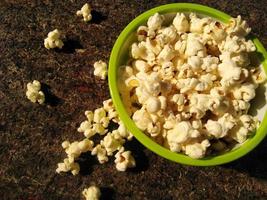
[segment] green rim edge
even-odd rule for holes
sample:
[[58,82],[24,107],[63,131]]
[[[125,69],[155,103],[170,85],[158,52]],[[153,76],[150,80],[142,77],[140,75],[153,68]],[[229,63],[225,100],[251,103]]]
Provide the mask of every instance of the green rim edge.
[[[167,159],[181,164],[197,166],[213,166],[227,163],[242,157],[253,149],[265,138],[267,130],[267,116],[266,112],[263,120],[255,135],[238,148],[221,155],[207,157],[199,160],[193,159],[183,154],[172,152],[153,141],[153,140],[138,129],[127,113],[120,97],[117,85],[117,76],[118,58],[121,52],[121,47],[129,35],[140,25],[145,23],[150,16],[157,12],[163,14],[173,12],[194,12],[212,17],[223,22],[227,22],[232,17],[218,10],[205,6],[197,4],[185,3],[174,3],[157,7],[147,11],[137,17],[131,22],[126,27],[121,33],[116,41],[111,53],[109,64],[108,77],[109,87],[112,99],[120,118],[131,133],[146,147],[155,153]],[[258,51],[264,59],[262,63],[266,74],[267,72],[267,53],[263,46],[257,38],[252,39]]]

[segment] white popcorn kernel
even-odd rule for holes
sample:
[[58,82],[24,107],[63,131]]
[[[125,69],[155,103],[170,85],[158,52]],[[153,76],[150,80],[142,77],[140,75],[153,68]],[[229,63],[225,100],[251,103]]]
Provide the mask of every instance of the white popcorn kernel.
[[245,83],[243,84],[239,87],[234,89],[233,94],[235,98],[235,99],[239,100],[243,100],[247,102],[248,102],[255,97],[256,93],[255,92],[255,86],[253,84],[249,83]]
[[264,83],[266,80],[266,75],[262,69],[258,68],[252,68],[250,71],[251,75],[252,74],[251,76],[254,84],[256,85]]
[[186,49],[185,54],[188,56],[199,56],[204,57],[204,56],[206,53],[204,45],[200,42],[200,40],[193,34],[191,33],[189,34],[188,35]]
[[65,159],[64,159],[63,163],[58,163],[58,166],[56,170],[57,173],[64,172],[65,172],[72,171],[70,172],[74,175],[77,175],[79,173],[80,169],[80,167],[78,163],[71,161],[67,158]]
[[177,35],[176,30],[174,26],[170,26],[159,30],[158,33],[159,35],[157,36],[161,36],[163,40],[163,43],[166,44],[175,42],[178,38],[178,33]]
[[161,63],[167,62],[171,60],[175,57],[176,53],[172,46],[168,45],[165,45],[161,52],[159,54],[157,58],[160,64]]
[[233,101],[232,99],[232,104],[236,112],[237,110],[238,114],[239,112],[246,113],[247,113],[248,109],[249,111],[250,106],[251,105],[247,102],[243,100],[238,100],[234,99]]
[[31,83],[29,83],[28,82],[27,87],[26,95],[29,100],[34,103],[38,102],[39,104],[43,104],[45,101],[45,96],[43,92],[41,90],[41,83],[39,81],[35,80]]
[[159,14],[160,13],[155,13],[153,16],[149,17],[148,22],[147,20],[147,25],[149,29],[153,30],[157,30],[160,29],[162,24],[164,20],[164,16]]
[[139,42],[144,41],[145,41],[148,36],[149,36],[149,32],[150,32],[150,36],[152,34],[154,36],[155,36],[155,32],[153,31],[149,31],[149,30],[147,26],[140,26],[139,28],[138,26],[137,33],[137,37]]
[[125,138],[130,141],[131,139],[132,141],[133,136],[126,128],[124,124],[120,121],[119,124],[119,126],[117,130],[118,130],[118,132],[122,138]]
[[139,129],[143,131],[146,130],[148,124],[152,122],[151,118],[146,110],[142,109],[139,109],[141,110],[137,110],[133,115],[132,118],[136,124]]
[[94,114],[94,122],[97,123],[101,123],[101,119],[105,117],[106,117],[106,112],[104,108],[97,108],[99,109],[95,109]]
[[134,158],[131,154],[131,151],[124,151],[124,150],[123,146],[115,155],[115,159],[116,158],[114,162],[116,163],[116,169],[119,171],[126,171],[127,168],[132,168],[136,166],[136,163]]
[[161,106],[160,100],[158,98],[154,97],[150,97],[150,99],[149,97],[145,104],[146,108],[149,113],[154,113],[160,110]]
[[197,71],[201,69],[202,61],[202,59],[200,57],[196,56],[192,56],[188,58],[188,63],[193,71]]
[[242,37],[246,36],[249,32],[250,34],[251,28],[249,28],[247,22],[244,20],[242,20],[240,15],[238,16],[236,17],[238,18],[231,18],[229,24],[228,22],[228,26],[226,28],[227,33],[231,35],[234,35]]
[[159,71],[163,80],[170,80],[174,78],[175,72],[175,68],[172,62],[165,62],[164,64],[163,62],[161,69]]
[[105,135],[106,134],[108,130],[106,130],[104,126],[100,123],[95,123],[94,125],[93,123],[93,127],[92,130],[96,133],[98,133],[100,135]]
[[157,37],[153,39],[149,38],[146,39],[146,48],[151,50],[154,54],[156,56],[161,52],[164,45],[163,36],[159,35]]
[[92,19],[91,10],[92,10],[90,5],[87,3],[83,5],[80,11],[79,9],[76,13],[77,16],[83,16],[83,20],[86,22],[90,21]]
[[131,56],[135,59],[142,59],[147,61],[152,64],[155,59],[155,55],[152,50],[147,48],[146,46],[146,42],[142,42],[138,44],[134,43],[132,44],[131,49]]
[[157,123],[149,123],[147,127],[147,133],[149,133],[151,137],[155,138],[156,137],[160,134],[161,128],[161,123],[159,122],[155,122]]
[[91,186],[88,188],[84,189],[82,193],[86,200],[99,200],[101,195],[101,193],[100,189],[96,186]]
[[62,40],[60,39],[61,35],[60,31],[57,29],[54,30],[48,33],[48,37],[46,39],[45,37],[44,44],[45,48],[49,49],[54,48],[60,48],[60,49],[62,48],[64,44]]
[[245,127],[239,126],[241,127],[234,129],[235,130],[231,131],[230,136],[236,141],[240,144],[244,143],[247,139],[248,135],[248,131]]
[[176,85],[179,90],[180,88],[180,93],[185,93],[195,88],[196,86],[199,82],[196,78],[188,78],[184,79],[180,79],[178,80]]
[[222,117],[217,120],[219,121],[208,120],[205,126],[209,134],[213,135],[216,138],[220,138],[225,137],[228,133],[236,124],[236,120],[229,114],[227,113],[222,116]]
[[100,60],[94,63],[94,75],[99,77],[103,80],[105,80],[107,76],[108,71],[107,70],[107,65],[104,61]]
[[91,128],[93,128],[92,124],[93,123],[89,121],[86,121],[82,122],[77,130],[79,131],[77,132],[83,132],[85,136],[85,137],[89,138],[93,136],[93,134],[94,136],[96,132]]
[[204,18],[198,18],[195,13],[192,13],[189,15],[190,19],[190,32],[195,33],[202,33],[204,29],[204,25],[205,26],[211,23],[211,19],[206,17]]
[[124,144],[125,140],[122,138],[118,132],[119,131],[113,131],[112,133],[108,133],[101,142],[101,146],[102,144],[103,148],[104,146],[107,152],[107,155],[113,155],[113,152],[120,149],[123,144]]
[[254,132],[257,129],[258,121],[257,119],[249,115],[242,115],[241,117],[240,115],[240,120],[245,128],[250,132]]
[[189,31],[190,25],[186,17],[183,13],[177,13],[174,19],[173,20],[173,24],[175,28],[176,28],[178,32],[180,32],[184,33]]
[[174,49],[181,55],[185,54],[187,43],[188,42],[184,41],[178,40],[175,44]]
[[108,162],[108,158],[107,153],[105,147],[103,147],[103,146],[99,144],[93,148],[91,152],[91,155],[96,155],[98,160],[100,164],[102,164],[106,162]]
[[133,67],[137,70],[141,72],[146,72],[150,70],[151,68],[151,66],[146,62],[142,60],[135,60],[133,63]]
[[213,57],[209,55],[208,56],[203,58],[203,63],[201,67],[201,68],[207,72],[211,72],[217,69],[218,67],[219,59],[217,57]]
[[206,152],[207,147],[211,146],[210,145],[209,141],[207,140],[202,141],[201,143],[197,143],[186,145],[185,150],[185,154],[194,159],[199,159],[204,157]]
[[195,138],[199,136],[200,135],[199,131],[196,130],[191,126],[190,122],[186,121],[181,121],[183,122],[180,122],[173,127],[173,129],[169,130],[167,133],[167,139],[169,144],[174,143],[176,143],[180,144],[185,142],[190,138]]
[[242,71],[241,68],[236,65],[233,61],[229,60],[218,65],[218,70],[219,74],[222,78],[221,83],[222,85],[227,87],[232,85],[236,82],[240,80],[241,75]]
[[65,150],[65,151],[67,154],[70,162],[74,161],[76,157],[77,159],[81,154],[82,153],[93,150],[92,149],[94,144],[93,141],[90,140],[86,138],[87,139],[85,139],[81,141],[80,142],[76,141],[70,144]]

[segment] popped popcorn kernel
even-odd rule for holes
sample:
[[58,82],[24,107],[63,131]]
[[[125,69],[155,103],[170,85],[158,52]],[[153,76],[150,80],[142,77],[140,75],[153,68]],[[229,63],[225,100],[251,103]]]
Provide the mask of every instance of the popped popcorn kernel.
[[84,196],[86,200],[98,200],[100,199],[101,193],[100,189],[96,186],[90,186],[90,187],[83,190],[82,195]]
[[83,20],[86,22],[90,21],[92,19],[91,10],[92,10],[90,5],[87,3],[83,5],[80,11],[79,9],[76,13],[77,16],[83,16]]
[[127,168],[132,168],[136,166],[136,163],[134,158],[131,154],[131,151],[125,151],[123,147],[116,153],[115,158],[116,158],[114,162],[115,162],[116,166],[116,169],[119,171],[126,171]]
[[63,41],[59,38],[61,38],[61,34],[59,30],[57,29],[54,30],[48,33],[48,37],[46,39],[45,37],[44,44],[45,48],[50,49],[54,48],[58,48],[61,49],[64,45]]
[[107,69],[107,65],[104,61],[100,60],[94,63],[94,75],[101,78],[103,80],[107,79],[106,78],[108,73]]
[[27,84],[27,88],[26,95],[27,97],[31,102],[36,103],[43,104],[45,101],[45,96],[43,92],[41,90],[41,83],[39,81],[35,80],[31,83],[29,83]]

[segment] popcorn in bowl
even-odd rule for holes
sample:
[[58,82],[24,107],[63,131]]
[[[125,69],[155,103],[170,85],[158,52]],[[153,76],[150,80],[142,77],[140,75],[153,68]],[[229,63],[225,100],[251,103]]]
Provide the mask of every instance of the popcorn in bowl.
[[239,17],[231,19],[229,24],[225,24],[208,17],[200,17],[194,13],[177,13],[172,22],[167,25],[163,15],[156,13],[148,19],[147,26],[140,26],[137,30],[137,40],[131,45],[129,58],[126,64],[119,68],[119,90],[126,109],[138,128],[159,144],[175,152],[181,152],[195,159],[199,159],[212,154],[217,154],[231,149],[234,145],[244,143],[257,129],[260,121],[248,114],[250,102],[255,96],[255,90],[265,79],[259,68],[251,62],[250,55],[256,48],[251,40],[247,40],[245,36],[251,31],[246,22]]

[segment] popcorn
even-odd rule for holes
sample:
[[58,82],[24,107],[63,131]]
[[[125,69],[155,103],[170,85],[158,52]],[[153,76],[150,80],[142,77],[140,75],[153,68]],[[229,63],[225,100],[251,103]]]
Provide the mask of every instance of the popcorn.
[[226,113],[226,114],[222,116],[222,117],[217,120],[219,121],[208,120],[205,126],[209,134],[214,136],[216,138],[221,138],[226,136],[229,130],[230,130],[236,125],[236,121],[235,120],[230,114]]
[[230,86],[234,84],[239,80],[240,80],[241,75],[242,71],[241,68],[236,65],[233,61],[229,60],[218,65],[218,70],[219,74],[222,78],[221,83],[223,86]]
[[183,13],[177,13],[174,19],[173,20],[173,24],[175,28],[176,28],[178,32],[182,32],[184,33],[189,31],[189,27],[190,27],[189,23],[186,17]]
[[148,19],[147,24],[148,28],[152,30],[156,30],[160,29],[163,22],[164,21],[164,17],[161,15],[158,14],[160,13],[156,13]]
[[242,37],[246,36],[249,32],[250,34],[251,28],[249,28],[247,22],[241,19],[241,15],[237,16],[237,18],[231,18],[229,24],[226,28],[226,32],[231,35],[235,35],[241,37]]
[[167,62],[173,59],[175,55],[175,50],[169,45],[165,45],[161,52],[159,54],[157,58],[160,64],[161,63]]
[[56,170],[57,173],[64,172],[65,172],[72,171],[70,172],[74,175],[77,175],[79,173],[80,169],[80,167],[78,163],[70,161],[68,158],[65,158],[63,163],[58,163],[58,166]]
[[46,39],[45,37],[44,44],[45,48],[50,49],[54,48],[58,48],[60,49],[62,48],[64,44],[62,40],[60,39],[61,35],[60,31],[57,29],[54,30],[48,33],[48,37]]
[[196,56],[192,56],[188,58],[188,63],[192,69],[193,71],[197,71],[201,69],[202,61],[202,59],[200,57]]
[[[255,96],[255,89],[266,80],[264,74],[251,57],[251,53],[257,49],[251,40],[247,40],[245,36],[250,30],[241,18],[232,19],[230,24],[225,24],[208,17],[202,17],[193,13],[189,14],[178,13],[169,24],[169,15],[166,20],[158,13],[149,18],[147,26],[140,26],[137,30],[137,41],[131,45],[131,51],[127,67],[119,67],[119,89],[126,109],[138,128],[153,139],[154,141],[175,152],[181,152],[196,160],[211,154],[229,149],[236,144],[246,141],[250,133],[256,130],[258,124],[257,120],[247,114],[250,106],[250,102]],[[120,124],[117,133],[124,139],[130,137],[124,125]],[[111,152],[118,150],[118,144]],[[223,142],[221,138],[227,142]]]
[[113,152],[120,149],[122,145],[123,145],[125,141],[120,135],[118,132],[119,131],[113,131],[112,133],[108,133],[101,142],[100,144],[106,149],[107,153],[108,156],[113,155]]
[[94,63],[94,75],[99,77],[103,80],[105,80],[108,72],[107,69],[107,65],[104,61],[100,60]]
[[87,3],[85,4],[84,4],[82,8],[80,9],[82,10],[78,10],[76,13],[77,16],[83,16],[83,20],[86,22],[90,21],[92,19],[91,10],[91,6]]
[[131,154],[131,151],[124,151],[124,148],[123,147],[116,153],[115,158],[116,158],[114,162],[116,163],[116,169],[119,171],[126,171],[127,168],[131,168],[136,166],[136,163],[134,158]]
[[211,146],[210,145],[209,141],[207,140],[202,141],[201,143],[197,143],[186,145],[185,150],[185,154],[191,157],[191,158],[198,159],[203,158],[205,155],[207,147]]
[[35,80],[31,83],[29,83],[27,84],[27,88],[26,95],[29,100],[34,103],[38,102],[39,104],[43,104],[45,101],[45,96],[43,92],[41,90],[41,85],[39,81]]
[[185,142],[189,139],[191,138],[195,138],[199,136],[199,131],[194,129],[193,128],[190,123],[186,121],[182,121],[175,125],[172,129],[167,132],[167,140],[170,146],[170,150],[172,151],[179,152],[181,148],[181,146],[180,145]]
[[146,72],[150,70],[148,69],[151,69],[151,66],[146,62],[142,60],[136,60],[135,62],[134,60],[133,67],[137,70],[142,72]]
[[196,14],[192,13],[189,15],[191,24],[190,25],[190,32],[195,33],[202,33],[204,28],[204,26],[205,26],[211,22],[211,19],[209,18],[201,18],[201,19],[196,16]]
[[255,92],[255,85],[250,83],[245,83],[243,84],[239,87],[235,88],[233,92],[234,97],[238,100],[243,100],[247,102],[248,102],[255,97],[256,93]]
[[158,33],[159,35],[157,36],[160,36],[163,41],[164,44],[173,43],[176,39],[177,41],[178,34],[177,36],[176,30],[174,26],[170,26],[159,30]]
[[96,155],[98,160],[100,164],[102,164],[109,161],[108,160],[106,149],[101,145],[99,144],[93,148],[91,152],[91,155]]
[[197,37],[197,36],[192,33],[189,33],[188,35],[186,49],[185,54],[188,56],[197,56],[204,57],[205,53],[206,54],[204,46],[201,42]]
[[66,145],[65,151],[67,154],[70,162],[72,162],[82,154],[80,153],[82,153],[93,150],[92,149],[94,144],[93,141],[92,141],[88,139],[85,139],[81,141],[80,142],[76,141],[72,143],[70,143],[67,147]]
[[101,193],[100,189],[96,186],[91,186],[88,188],[84,189],[82,193],[86,200],[99,200],[101,195]]

